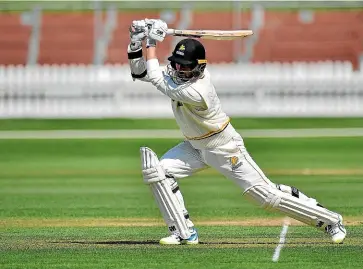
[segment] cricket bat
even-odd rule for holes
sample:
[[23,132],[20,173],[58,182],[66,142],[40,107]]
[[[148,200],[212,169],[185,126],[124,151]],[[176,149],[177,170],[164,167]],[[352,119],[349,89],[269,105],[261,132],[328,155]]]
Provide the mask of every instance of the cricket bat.
[[176,36],[187,37],[198,38],[216,40],[231,40],[243,38],[249,36],[253,34],[253,30],[184,30],[172,29],[168,29],[167,34],[167,35]]

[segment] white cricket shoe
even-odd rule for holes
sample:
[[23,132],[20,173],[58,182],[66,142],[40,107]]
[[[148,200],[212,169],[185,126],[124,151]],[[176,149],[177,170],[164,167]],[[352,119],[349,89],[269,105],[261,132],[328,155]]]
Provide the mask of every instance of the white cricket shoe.
[[179,245],[181,244],[181,240],[182,240],[180,236],[175,234],[171,234],[170,236],[162,238],[159,242],[160,244],[165,245]]
[[196,230],[196,229],[193,228],[193,231],[191,235],[188,239],[182,239],[179,235],[175,234],[171,234],[170,236],[163,238],[159,241],[160,244],[165,245],[173,245],[188,244],[192,245],[193,244],[198,244],[199,242],[198,234]]
[[334,243],[338,244],[343,242],[345,238],[347,233],[345,228],[343,224],[343,219],[341,215],[339,218],[340,219],[337,224],[329,225],[325,227],[325,231],[331,236],[333,243]]

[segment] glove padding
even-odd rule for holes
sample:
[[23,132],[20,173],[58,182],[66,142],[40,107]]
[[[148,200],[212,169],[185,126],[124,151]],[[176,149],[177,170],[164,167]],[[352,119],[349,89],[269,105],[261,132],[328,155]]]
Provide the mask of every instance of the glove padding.
[[129,28],[130,38],[131,43],[136,45],[135,49],[140,47],[139,45],[141,41],[145,40],[147,37],[147,43],[151,46],[156,46],[155,41],[162,42],[166,36],[168,28],[167,24],[163,21],[159,19],[147,19],[142,20],[134,20]]
[[147,25],[145,20],[136,20],[135,22],[134,20],[129,28],[130,38],[131,43],[132,42],[139,42],[143,40],[147,37],[149,29],[149,25],[148,24]]
[[145,23],[147,24],[149,29],[147,34],[148,38],[161,42],[163,41],[167,34],[168,27],[166,23],[162,20],[158,19],[145,19]]

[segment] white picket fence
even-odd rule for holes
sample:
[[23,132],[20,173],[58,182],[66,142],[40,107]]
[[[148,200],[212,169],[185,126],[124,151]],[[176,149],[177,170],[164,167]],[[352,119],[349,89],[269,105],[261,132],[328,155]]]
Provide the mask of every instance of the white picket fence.
[[[172,113],[168,99],[155,89],[148,83],[132,81],[128,65],[83,66],[79,65],[67,66],[0,66],[0,118],[89,118],[112,117],[148,117],[152,118],[163,117],[172,117]],[[291,116],[295,117],[306,116],[363,116],[363,72],[353,72],[350,62],[323,62],[319,63],[301,63],[285,64],[275,63],[253,64],[229,64],[207,65],[225,111],[232,116]]]

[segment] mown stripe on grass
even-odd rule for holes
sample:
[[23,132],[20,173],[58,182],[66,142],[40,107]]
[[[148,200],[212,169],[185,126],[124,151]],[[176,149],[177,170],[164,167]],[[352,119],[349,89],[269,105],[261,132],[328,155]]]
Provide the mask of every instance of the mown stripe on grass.
[[[44,177],[67,176],[141,176],[141,170],[125,170],[117,169],[113,170],[109,169],[105,170],[95,170],[91,169],[87,170],[78,169],[56,170],[43,170],[11,171],[0,171],[0,177],[4,178],[7,177]],[[316,168],[312,169],[308,168],[301,169],[264,169],[264,173],[270,176],[279,176],[292,175],[299,176],[303,175],[312,176],[359,176],[363,175],[363,169],[322,169]],[[198,173],[198,175],[206,175],[208,176],[219,175],[218,171],[212,169],[208,169]]]
[[[5,131],[0,131],[0,139],[164,139],[182,139],[184,138],[180,130],[172,130],[168,129],[162,130],[138,129],[131,129],[129,130],[51,130]],[[306,129],[264,129],[236,130],[245,138],[282,138],[321,137],[363,137],[363,128],[308,128]]]
[[[164,226],[165,224],[162,219],[150,218],[85,218],[63,219],[22,218],[5,218],[0,220],[0,227],[4,228],[19,227],[27,227],[31,228],[42,227],[153,227]],[[245,218],[247,219],[232,220],[214,219],[196,220],[195,223],[198,226],[281,226],[283,223],[283,218]],[[356,217],[348,217],[344,218],[344,223],[348,226],[352,226],[363,225],[363,216]],[[295,220],[291,220],[290,225],[295,226],[304,226],[304,224]]]

